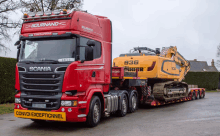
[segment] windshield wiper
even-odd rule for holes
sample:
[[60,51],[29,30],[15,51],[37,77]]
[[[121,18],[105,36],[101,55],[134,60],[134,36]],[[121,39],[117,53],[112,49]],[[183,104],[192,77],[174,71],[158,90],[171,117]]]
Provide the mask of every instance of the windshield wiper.
[[57,60],[47,59],[44,58],[39,60],[41,62],[46,62],[59,63],[59,61]]
[[36,63],[40,61],[35,61],[25,60],[21,60],[21,62],[28,63]]

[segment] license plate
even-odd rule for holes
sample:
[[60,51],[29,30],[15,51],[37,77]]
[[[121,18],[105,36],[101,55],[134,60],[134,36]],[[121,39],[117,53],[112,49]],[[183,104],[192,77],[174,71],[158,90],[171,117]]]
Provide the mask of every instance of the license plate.
[[33,102],[32,107],[35,108],[46,108],[46,104],[34,104]]
[[17,117],[22,118],[35,119],[46,120],[61,121],[66,121],[66,113],[64,112],[56,112],[42,111],[26,110],[24,110],[14,109],[14,116]]

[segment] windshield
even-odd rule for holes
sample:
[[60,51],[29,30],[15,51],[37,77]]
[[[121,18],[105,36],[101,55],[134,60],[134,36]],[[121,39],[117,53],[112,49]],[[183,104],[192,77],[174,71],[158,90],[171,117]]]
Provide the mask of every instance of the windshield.
[[22,49],[21,54],[21,61],[56,61],[60,62],[71,61],[75,61],[75,55],[76,43],[76,39],[63,39],[51,40],[45,39],[43,40],[27,40],[23,41]]

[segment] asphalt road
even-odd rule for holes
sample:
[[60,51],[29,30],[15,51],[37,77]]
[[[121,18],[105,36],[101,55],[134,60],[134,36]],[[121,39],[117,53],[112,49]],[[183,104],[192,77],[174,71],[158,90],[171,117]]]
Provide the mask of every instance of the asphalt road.
[[31,120],[27,119],[23,119],[15,118],[13,114],[0,115],[0,136],[22,136],[31,135],[36,136],[40,135],[55,136],[87,136],[85,135],[94,136],[123,136],[182,136],[220,136],[220,93],[207,93],[205,98],[197,100],[180,103],[173,104],[151,108],[152,107],[143,107],[134,113],[128,114],[124,117],[111,117],[102,119],[100,123],[97,127],[93,128],[88,128],[82,123],[65,123],[49,122],[42,125],[35,124]]

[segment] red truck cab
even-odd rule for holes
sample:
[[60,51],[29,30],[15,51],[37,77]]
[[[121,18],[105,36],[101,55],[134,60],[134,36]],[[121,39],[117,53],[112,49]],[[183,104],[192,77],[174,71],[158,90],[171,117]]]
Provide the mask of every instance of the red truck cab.
[[[23,19],[23,23],[19,42],[17,43],[18,47],[18,62],[16,66],[16,81],[15,88],[17,93],[15,96],[15,117],[29,118],[35,121],[48,120],[78,122],[83,122],[87,120],[87,116],[89,113],[90,102],[95,93],[96,95],[101,103],[96,110],[100,110],[96,112],[104,111],[104,94],[109,92],[111,80],[111,62],[112,40],[112,28],[111,21],[106,17],[93,15],[82,11],[74,10],[65,12],[65,10],[59,14],[51,12],[50,15],[40,12],[36,14],[32,13],[31,15],[25,14]],[[94,125],[94,121],[90,121],[89,124]],[[100,117],[98,117],[99,122]]]

